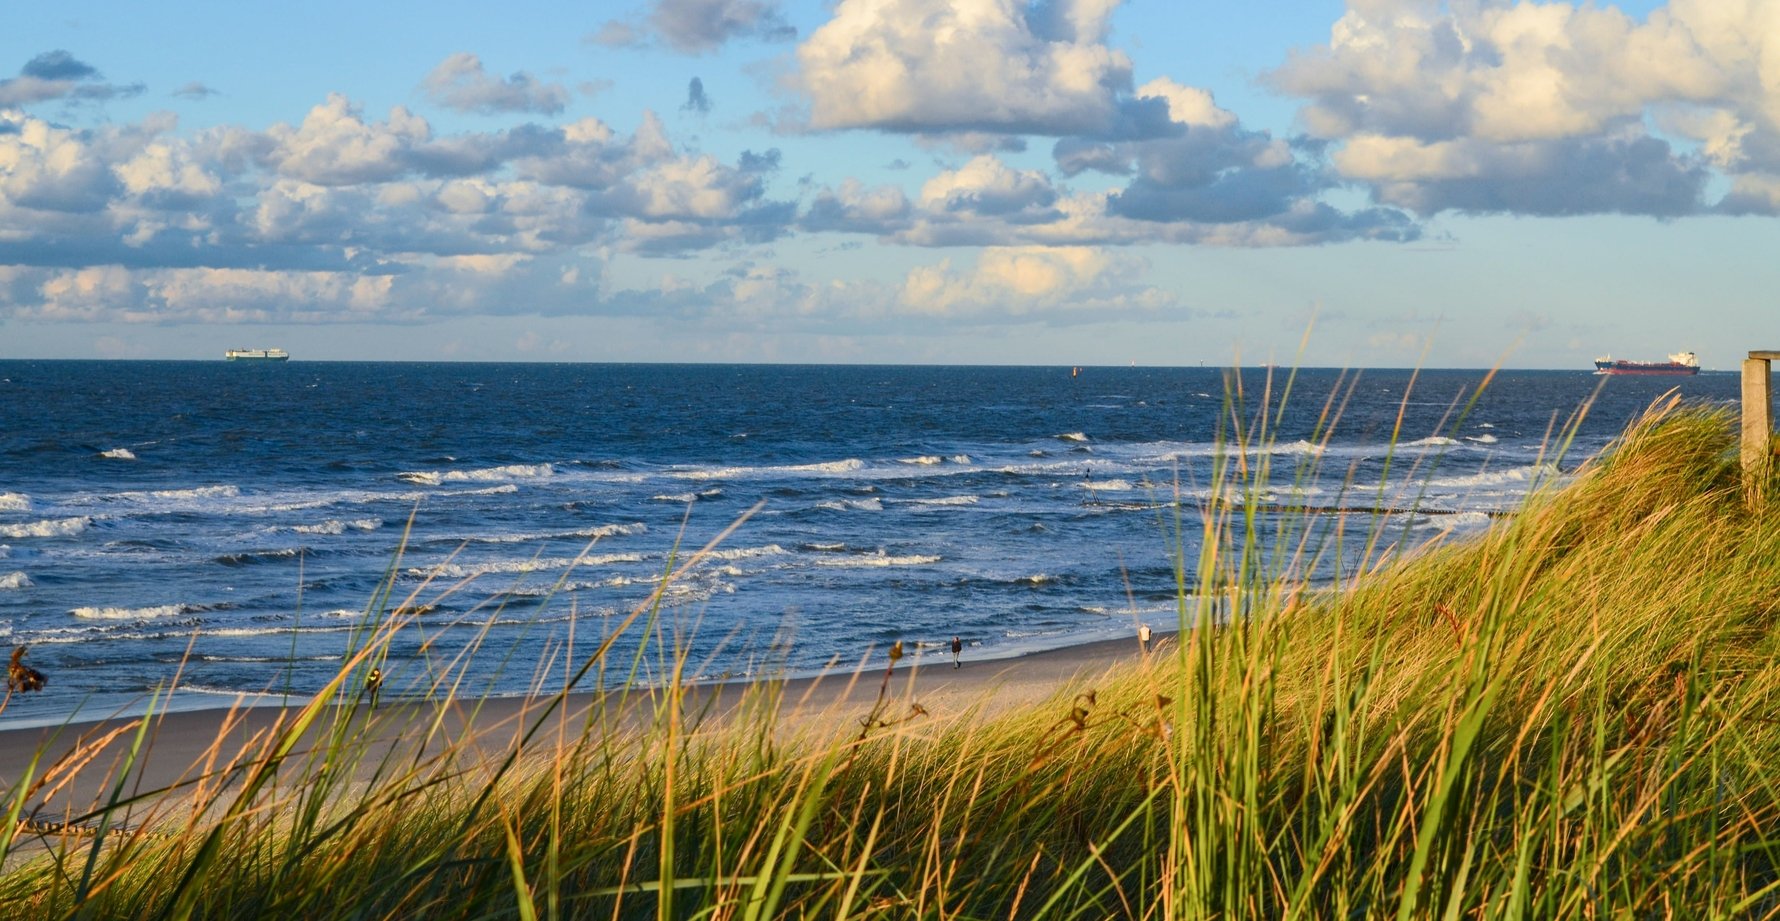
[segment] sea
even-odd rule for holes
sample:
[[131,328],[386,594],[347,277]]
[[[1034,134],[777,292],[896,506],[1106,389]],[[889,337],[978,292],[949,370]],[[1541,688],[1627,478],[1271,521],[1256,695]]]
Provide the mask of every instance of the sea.
[[1320,548],[1297,572],[1313,584],[1338,585],[1370,559],[1474,535],[1605,448],[1655,400],[1675,389],[1690,401],[1735,404],[1738,376],[1600,377],[1586,371],[997,367],[0,360],[0,645],[48,677],[42,693],[14,696],[0,715],[0,729],[138,712],[150,705],[185,709],[309,699],[378,623],[398,622],[383,659],[386,695],[419,694],[447,679],[463,694],[515,695],[555,688],[602,644],[609,648],[587,684],[662,681],[678,661],[685,680],[721,680],[881,666],[891,644],[946,662],[954,634],[970,659],[1005,658],[1180,624],[1181,597],[1200,590],[1193,571],[1207,509],[1250,502],[1279,562],[1300,546]]

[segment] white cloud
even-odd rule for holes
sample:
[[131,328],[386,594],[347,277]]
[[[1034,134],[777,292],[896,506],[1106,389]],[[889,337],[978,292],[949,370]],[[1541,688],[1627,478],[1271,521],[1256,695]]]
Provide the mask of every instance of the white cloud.
[[422,88],[433,102],[456,111],[489,114],[511,112],[560,113],[569,102],[569,91],[559,84],[544,83],[522,70],[504,79],[487,74],[478,55],[461,51],[447,57],[423,81]]
[[1104,45],[1106,19],[1115,4],[1112,0],[1059,0],[1036,11],[1018,0],[841,0],[832,18],[798,47],[798,84],[811,101],[811,124],[818,129],[869,128],[913,132],[981,131],[1049,134],[1106,133],[1118,123],[1121,94],[1130,92],[1132,63],[1126,55]]
[[[1330,44],[1294,55],[1268,78],[1277,89],[1309,99],[1300,117],[1312,134],[1338,142],[1333,162],[1344,176],[1376,184],[1383,198],[1429,212],[1450,209],[1551,213],[1613,211],[1670,215],[1704,211],[1708,164],[1733,179],[1780,174],[1780,4],[1767,0],[1674,0],[1639,22],[1614,7],[1496,0],[1441,5],[1415,0],[1356,1],[1331,31]],[[1568,184],[1588,188],[1531,209],[1527,190],[1560,194]]]
[[1142,275],[1143,260],[1094,247],[994,247],[983,249],[970,271],[954,271],[950,260],[909,271],[898,293],[898,303],[909,312],[939,317],[956,316],[1054,314],[1103,314],[1109,312],[1147,312],[1174,305],[1177,299],[1160,289],[1134,284],[1128,280]]

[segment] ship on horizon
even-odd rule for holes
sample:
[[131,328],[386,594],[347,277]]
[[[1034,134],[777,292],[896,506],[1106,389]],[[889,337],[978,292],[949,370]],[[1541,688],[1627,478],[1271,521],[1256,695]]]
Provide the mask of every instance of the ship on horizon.
[[1609,375],[1693,375],[1698,374],[1700,367],[1696,354],[1690,350],[1671,354],[1666,362],[1644,362],[1618,359],[1606,355],[1595,360],[1596,374]]
[[265,362],[280,362],[287,361],[290,357],[287,351],[277,348],[263,348],[261,349],[228,349],[225,353],[225,360],[230,361]]

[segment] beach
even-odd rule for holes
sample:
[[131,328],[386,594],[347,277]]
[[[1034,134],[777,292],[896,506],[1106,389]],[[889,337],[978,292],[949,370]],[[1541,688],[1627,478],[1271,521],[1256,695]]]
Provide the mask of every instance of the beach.
[[[679,696],[683,721],[701,725],[731,725],[749,692],[771,691],[778,701],[778,725],[786,731],[851,732],[881,704],[880,716],[915,727],[922,721],[938,726],[1036,704],[1071,688],[1090,689],[1099,678],[1145,661],[1135,638],[1094,642],[1004,659],[974,660],[964,655],[957,668],[944,648],[925,649],[886,672],[881,654],[876,664],[765,683],[688,682]],[[347,713],[328,707],[323,714],[346,717],[366,771],[397,755],[405,757],[467,743],[493,761],[504,758],[523,736],[546,740],[575,737],[589,726],[641,726],[656,714],[657,703],[668,696],[663,688],[640,688],[629,692],[449,700],[383,699],[374,710],[364,702]],[[302,708],[242,694],[233,707],[162,712],[150,717],[140,759],[129,775],[127,796],[163,790],[173,795],[215,785],[219,768],[263,741],[273,729],[289,725]],[[59,763],[81,760],[86,766],[64,783],[54,776],[46,786],[55,796],[27,801],[21,814],[52,822],[79,815],[99,804],[118,782],[115,772],[136,737],[138,719],[120,718],[0,731],[0,781],[12,791],[29,770],[36,779]],[[288,757],[301,762],[333,720],[323,717]],[[30,700],[14,697],[13,706],[28,707]]]

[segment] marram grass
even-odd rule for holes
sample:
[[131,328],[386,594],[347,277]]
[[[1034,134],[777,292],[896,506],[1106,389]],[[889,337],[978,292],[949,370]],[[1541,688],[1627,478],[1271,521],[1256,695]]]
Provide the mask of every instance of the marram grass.
[[[774,687],[762,685],[731,715],[711,717],[669,684],[624,720],[548,721],[490,740],[422,721],[428,744],[382,751],[352,730],[351,712],[318,703],[238,751],[219,751],[192,783],[168,793],[132,789],[129,763],[113,767],[96,805],[67,814],[85,826],[124,826],[96,837],[58,837],[18,825],[64,778],[8,778],[0,899],[9,917],[250,918],[1552,918],[1771,917],[1780,907],[1780,691],[1774,618],[1780,603],[1780,500],[1748,499],[1735,462],[1734,420],[1724,412],[1659,406],[1612,449],[1481,536],[1379,564],[1335,589],[1303,591],[1286,568],[1252,558],[1259,521],[1242,502],[1187,512],[1178,526],[1203,530],[1204,554],[1182,565],[1200,590],[1180,603],[1185,630],[1161,653],[1095,685],[1067,687],[1047,702],[934,721],[885,674],[879,704],[864,721],[785,717]],[[394,618],[371,631],[330,692],[361,682]],[[581,659],[582,672],[627,673],[603,646]],[[636,629],[652,629],[653,607],[635,612]]]

